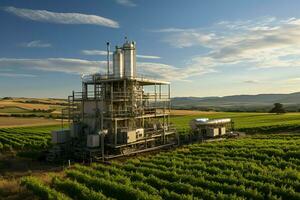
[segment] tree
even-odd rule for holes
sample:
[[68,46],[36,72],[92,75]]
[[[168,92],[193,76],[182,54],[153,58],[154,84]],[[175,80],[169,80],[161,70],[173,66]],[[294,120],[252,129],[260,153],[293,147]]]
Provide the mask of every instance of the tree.
[[282,104],[280,103],[274,103],[274,107],[268,112],[272,113],[281,114],[286,113],[285,109],[284,109]]

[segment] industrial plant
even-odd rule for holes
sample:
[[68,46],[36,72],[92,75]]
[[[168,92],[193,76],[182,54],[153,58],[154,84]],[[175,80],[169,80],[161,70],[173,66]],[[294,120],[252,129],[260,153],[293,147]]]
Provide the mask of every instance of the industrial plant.
[[[175,128],[171,126],[170,119],[170,94],[171,90],[169,82],[148,78],[145,76],[138,76],[137,72],[136,57],[136,42],[126,40],[122,46],[116,46],[113,56],[112,68],[110,65],[110,60],[109,43],[107,43],[107,72],[88,75],[82,77],[82,92],[73,92],[68,98],[68,108],[63,111],[62,124],[62,130],[52,131],[52,140],[53,148],[48,152],[47,160],[52,161],[64,158],[71,159],[80,159],[101,160],[114,157],[158,149],[176,144],[177,140],[176,132]],[[64,119],[68,119],[69,129],[65,128]]]

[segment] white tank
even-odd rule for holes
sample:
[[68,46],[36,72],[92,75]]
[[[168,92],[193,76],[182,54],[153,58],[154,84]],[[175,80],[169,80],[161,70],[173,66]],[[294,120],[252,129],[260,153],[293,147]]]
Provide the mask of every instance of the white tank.
[[136,43],[127,41],[123,46],[124,58],[124,76],[127,78],[131,78],[136,77],[136,53],[135,44]]
[[124,58],[123,53],[121,48],[116,47],[116,49],[114,53],[113,54],[113,73],[115,78],[122,78],[124,74],[124,67],[123,62]]
[[219,119],[215,119],[201,118],[197,118],[199,119],[194,119],[190,121],[190,126],[193,130],[197,128],[198,125],[213,125],[222,124],[226,124],[231,122],[231,119],[229,118]]

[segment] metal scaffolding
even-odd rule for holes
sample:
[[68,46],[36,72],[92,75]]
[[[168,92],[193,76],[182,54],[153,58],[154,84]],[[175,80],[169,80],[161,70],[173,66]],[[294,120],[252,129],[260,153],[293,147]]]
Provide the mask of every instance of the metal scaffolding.
[[170,122],[170,83],[138,76],[136,75],[135,52],[135,43],[126,41],[123,47],[116,47],[113,58],[113,72],[109,75],[109,63],[108,66],[108,74],[94,74],[82,77],[82,92],[74,92],[68,98],[68,108],[63,112],[68,119],[70,126],[70,139],[66,141],[66,151],[74,155],[75,152],[84,157],[95,158],[101,158],[110,157],[149,150],[176,144],[176,131]]

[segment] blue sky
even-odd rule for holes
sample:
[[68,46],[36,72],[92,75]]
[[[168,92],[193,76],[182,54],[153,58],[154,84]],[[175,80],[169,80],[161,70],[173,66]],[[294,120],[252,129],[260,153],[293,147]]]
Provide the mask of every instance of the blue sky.
[[81,74],[105,71],[105,57],[103,53],[106,41],[110,41],[113,46],[123,44],[125,36],[137,42],[138,66],[139,73],[172,82],[172,96],[219,96],[239,94],[280,93],[298,92],[300,83],[300,2],[296,0],[232,0],[228,1],[206,0],[150,0],[97,0],[93,1],[79,0],[68,1],[64,0],[0,0],[0,96],[53,97],[66,97],[73,90],[80,90],[81,84]]

